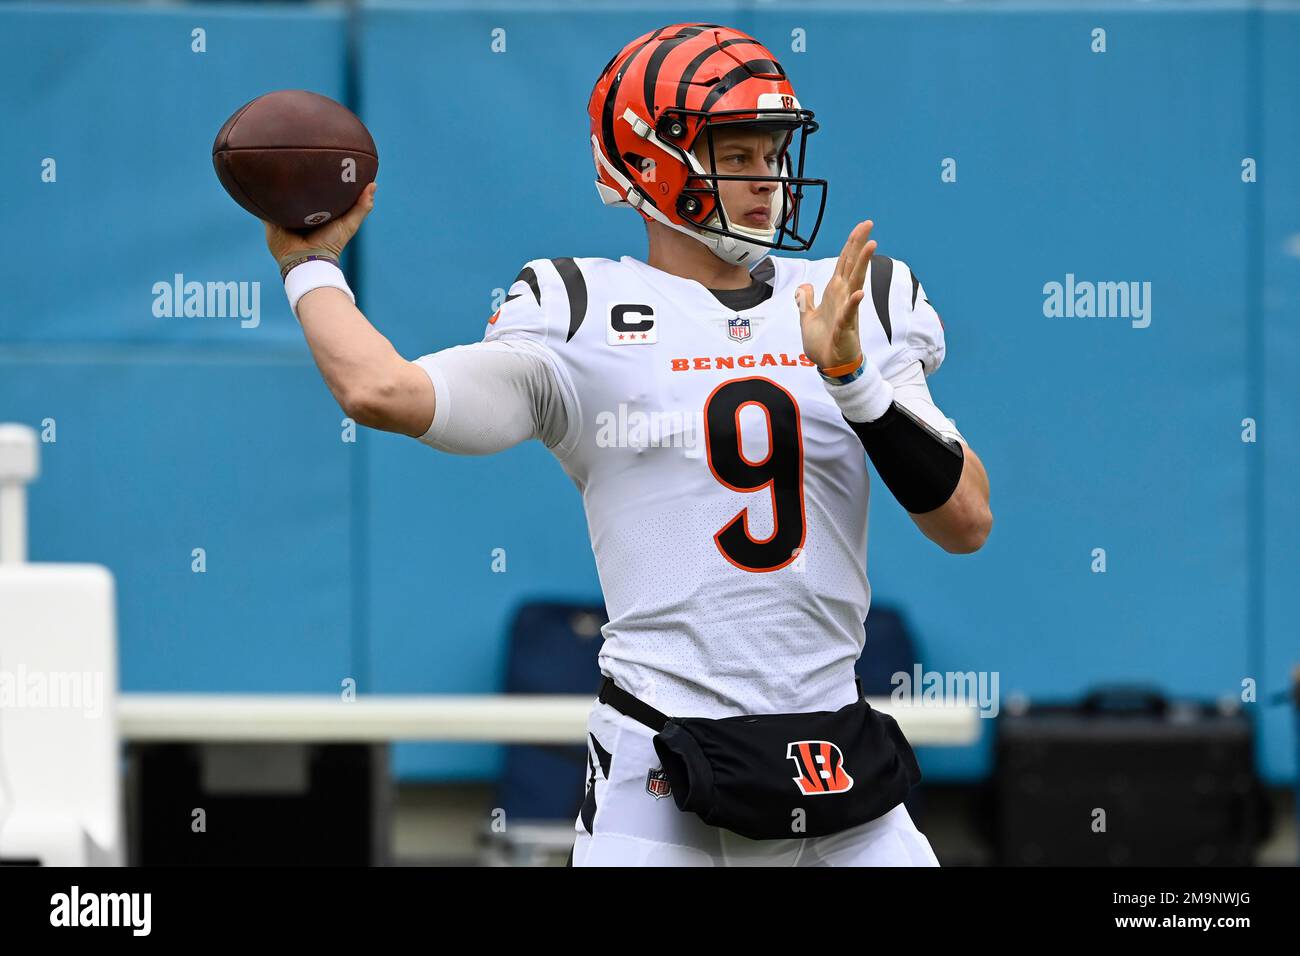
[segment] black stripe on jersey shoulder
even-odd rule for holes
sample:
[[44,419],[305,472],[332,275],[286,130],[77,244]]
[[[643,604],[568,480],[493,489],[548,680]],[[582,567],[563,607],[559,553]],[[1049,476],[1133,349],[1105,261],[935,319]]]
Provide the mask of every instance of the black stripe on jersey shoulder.
[[892,326],[889,311],[889,292],[894,266],[893,260],[886,256],[872,255],[869,267],[871,294],[876,313],[884,329],[888,341],[892,342]]
[[914,310],[919,286],[919,280],[915,272],[910,270],[912,288],[911,299],[911,306]]
[[550,259],[565,286],[569,308],[569,326],[565,342],[570,341],[579,329],[586,315],[588,300],[587,285],[580,269],[572,257]]
[[[528,285],[534,296],[536,302],[540,307],[540,285],[535,272],[531,267],[525,266],[511,283],[512,286],[520,281],[525,281]],[[519,297],[519,294],[508,294],[505,299],[507,302]]]

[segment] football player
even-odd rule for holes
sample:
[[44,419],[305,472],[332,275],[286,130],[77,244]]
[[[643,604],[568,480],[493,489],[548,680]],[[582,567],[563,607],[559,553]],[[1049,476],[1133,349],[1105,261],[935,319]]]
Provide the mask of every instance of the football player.
[[[710,717],[836,710],[859,700],[853,665],[862,651],[870,592],[865,569],[869,484],[867,458],[924,535],[952,554],[979,550],[991,528],[988,479],[978,457],[932,399],[925,381],[945,359],[944,328],[918,277],[905,262],[877,254],[870,220],[854,226],[837,257],[817,259],[772,254],[809,251],[821,220],[826,182],[804,175],[804,150],[817,125],[770,50],[743,32],[711,24],[676,24],[647,33],[620,50],[602,71],[588,103],[597,189],[605,205],[632,206],[647,224],[647,257],[538,259],[524,263],[481,340],[406,361],[360,312],[337,264],[338,255],[375,203],[373,184],[348,215],[304,237],[267,225],[267,240],[320,371],[345,412],[362,425],[413,436],[435,449],[460,454],[496,453],[532,437],[544,441],[581,493],[608,613],[599,665],[608,680],[664,714]],[[589,716],[587,794],[576,824],[572,865],[939,865],[902,803],[875,819],[830,835],[754,841],[676,808],[647,726],[598,699]]]

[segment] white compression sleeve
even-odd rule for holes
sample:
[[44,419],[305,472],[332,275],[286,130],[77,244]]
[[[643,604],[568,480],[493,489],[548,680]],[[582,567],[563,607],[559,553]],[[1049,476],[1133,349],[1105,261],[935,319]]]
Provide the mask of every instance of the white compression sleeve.
[[929,391],[921,362],[917,361],[913,363],[901,374],[889,380],[894,388],[894,400],[946,438],[964,441],[954,422],[947,418],[935,403]]
[[430,429],[419,439],[432,447],[455,454],[482,455],[503,451],[531,438],[539,438],[549,447],[554,447],[566,437],[569,419],[559,377],[542,347],[529,342],[503,339],[456,346],[420,357],[414,361],[429,375],[435,389],[435,413]]

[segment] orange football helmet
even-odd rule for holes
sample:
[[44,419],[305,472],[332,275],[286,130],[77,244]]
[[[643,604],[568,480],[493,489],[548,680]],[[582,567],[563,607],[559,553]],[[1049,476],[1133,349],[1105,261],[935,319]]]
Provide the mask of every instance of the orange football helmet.
[[[810,248],[823,218],[827,181],[802,176],[807,135],[819,129],[812,111],[801,108],[784,70],[767,48],[741,31],[714,24],[677,24],[658,29],[629,43],[608,62],[593,90],[588,105],[597,190],[606,205],[628,205],[652,219],[701,241],[727,263],[751,265],[770,250],[805,251]],[[770,129],[776,137],[779,159],[777,173],[762,176],[716,173],[711,131],[726,123]],[[778,183],[771,224],[765,230],[729,222],[717,185],[727,179]],[[815,220],[806,235],[800,230],[801,211],[807,202],[806,191],[819,190]],[[709,146],[710,165],[707,170],[693,151],[703,134]]]

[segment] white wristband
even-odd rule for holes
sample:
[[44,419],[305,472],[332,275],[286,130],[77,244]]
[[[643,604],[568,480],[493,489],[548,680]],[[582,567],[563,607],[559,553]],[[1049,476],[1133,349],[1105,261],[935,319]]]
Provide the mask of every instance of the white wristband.
[[284,278],[285,289],[291,309],[297,318],[297,305],[302,296],[315,289],[327,287],[336,288],[346,293],[355,305],[355,296],[348,285],[341,269],[331,262],[317,259],[304,262],[291,269]]
[[823,383],[847,420],[854,422],[870,422],[881,418],[889,408],[894,399],[894,388],[881,374],[871,361],[864,356],[863,373],[850,384],[832,384],[823,379]]

